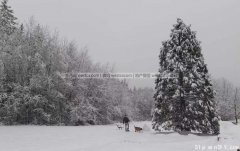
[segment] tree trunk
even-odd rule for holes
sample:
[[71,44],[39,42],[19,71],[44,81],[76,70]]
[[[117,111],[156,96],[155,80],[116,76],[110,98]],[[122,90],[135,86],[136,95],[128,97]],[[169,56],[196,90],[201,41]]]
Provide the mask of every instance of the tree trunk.
[[236,88],[234,102],[234,106],[235,116],[236,124],[238,124],[238,119],[237,106],[237,97],[238,89]]

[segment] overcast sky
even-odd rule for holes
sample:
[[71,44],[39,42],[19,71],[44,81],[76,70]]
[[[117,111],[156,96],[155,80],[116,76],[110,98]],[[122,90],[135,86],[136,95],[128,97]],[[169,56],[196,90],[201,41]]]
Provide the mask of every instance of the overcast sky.
[[[63,37],[67,37],[70,40],[75,40],[79,47],[87,46],[92,59],[96,62],[115,64],[116,71],[121,72],[157,72],[158,68],[158,57],[162,41],[169,39],[170,30],[178,17],[183,19],[186,24],[191,24],[192,30],[197,31],[197,37],[202,43],[203,53],[211,75],[216,78],[224,77],[228,79],[236,85],[240,85],[240,0],[145,0],[10,0],[10,4],[21,22],[26,22],[32,15],[40,23],[44,25],[48,25],[52,30],[57,29]],[[143,86],[154,86],[153,80],[139,80],[131,83],[132,85]]]

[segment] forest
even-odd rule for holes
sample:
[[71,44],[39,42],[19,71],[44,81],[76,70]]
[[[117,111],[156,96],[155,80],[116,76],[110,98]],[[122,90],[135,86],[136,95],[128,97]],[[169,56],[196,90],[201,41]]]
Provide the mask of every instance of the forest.
[[1,3],[0,10],[1,19],[0,38],[1,47],[0,54],[0,123],[7,125],[27,124],[46,125],[69,125],[102,124],[108,124],[114,122],[121,122],[123,114],[128,114],[132,120],[151,120],[151,115],[153,89],[149,88],[130,88],[125,80],[111,79],[93,79],[63,78],[60,73],[88,73],[95,72],[103,73],[114,72],[113,66],[107,64],[93,63],[86,47],[79,49],[74,42],[69,42],[60,37],[56,32],[52,33],[45,27],[39,24],[32,18],[26,25],[20,24],[6,0]]
[[[63,38],[56,32],[52,32],[43,25],[40,24],[32,18],[25,24],[21,24],[15,15],[11,7],[8,5],[7,0],[3,0],[0,6],[0,82],[0,124],[7,125],[83,125],[108,124],[116,122],[121,122],[123,116],[126,114],[133,120],[138,121],[151,120],[152,116],[154,89],[150,88],[131,88],[126,80],[115,79],[96,79],[62,78],[62,73],[111,73],[116,72],[112,65],[108,64],[94,63],[88,53],[88,48],[78,48],[76,44]],[[239,89],[226,79],[218,79],[213,81],[217,111],[222,120],[230,120],[237,119],[239,115]]]

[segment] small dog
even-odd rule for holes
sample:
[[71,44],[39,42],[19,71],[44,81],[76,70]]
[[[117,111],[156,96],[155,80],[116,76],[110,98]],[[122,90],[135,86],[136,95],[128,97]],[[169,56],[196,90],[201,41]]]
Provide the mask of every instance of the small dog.
[[116,124],[117,127],[120,131],[123,127],[121,125]]
[[134,126],[135,130],[135,132],[141,132],[143,129],[140,127],[138,127]]

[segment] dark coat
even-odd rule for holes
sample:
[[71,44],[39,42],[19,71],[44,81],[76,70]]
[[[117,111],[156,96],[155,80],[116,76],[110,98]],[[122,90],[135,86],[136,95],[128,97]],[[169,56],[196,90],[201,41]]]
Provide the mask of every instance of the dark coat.
[[123,119],[123,124],[128,123],[131,121],[129,119],[126,115]]

